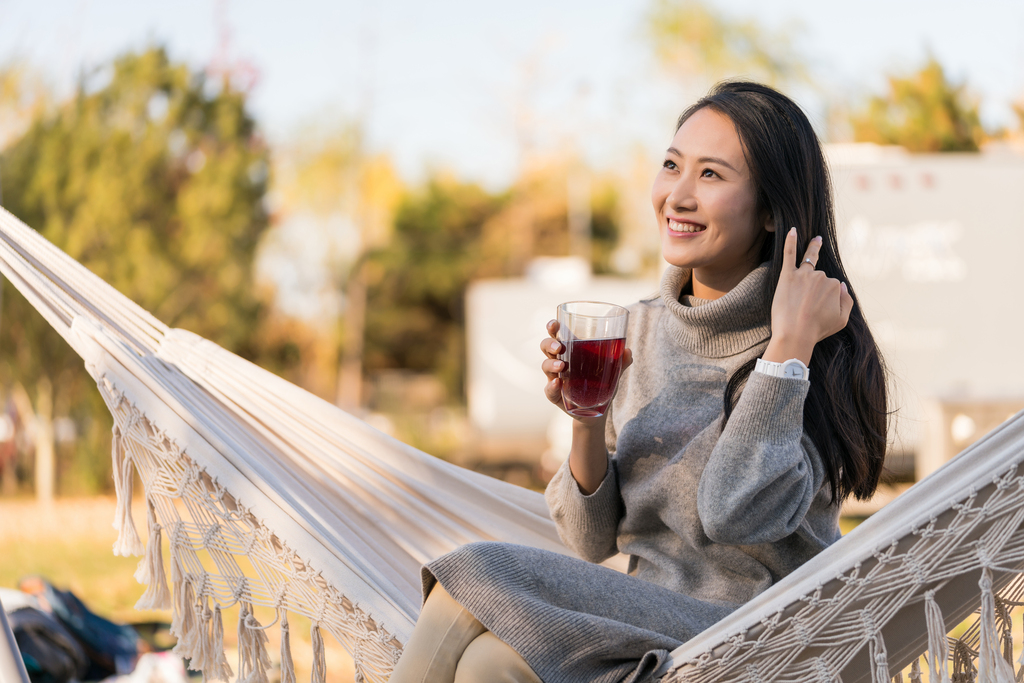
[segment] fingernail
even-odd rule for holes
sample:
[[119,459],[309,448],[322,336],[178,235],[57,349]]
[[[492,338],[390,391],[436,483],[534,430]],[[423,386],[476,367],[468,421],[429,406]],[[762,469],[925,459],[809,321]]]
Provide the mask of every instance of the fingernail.
[[796,233],[796,227],[794,226],[790,228],[789,235],[795,235]]
[[555,370],[556,370],[560,371],[564,369],[564,362],[560,361],[556,361],[553,365]]
[[823,237],[819,235],[815,237],[814,240],[819,243],[819,244],[823,242]]
[[848,289],[847,286],[845,282],[842,282],[841,284],[841,288],[844,293],[848,293]]

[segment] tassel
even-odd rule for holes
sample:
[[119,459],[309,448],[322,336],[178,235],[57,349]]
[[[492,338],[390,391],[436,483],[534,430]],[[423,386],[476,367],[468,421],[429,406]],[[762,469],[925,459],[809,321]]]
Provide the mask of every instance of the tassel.
[[898,672],[892,679],[892,683],[903,683],[903,679],[902,672]]
[[184,659],[192,660],[195,653],[195,644],[198,628],[193,602],[194,591],[190,582],[184,579],[181,584],[181,588],[175,597],[171,631],[178,641],[172,652]]
[[929,682],[934,683],[950,683],[950,678],[948,662],[949,657],[948,642],[945,631],[944,623],[940,608],[935,600],[935,591],[926,591],[925,596],[925,610],[928,635],[929,669]]
[[174,540],[176,534],[172,531],[171,538],[171,573],[172,595],[172,622],[170,628],[171,634],[177,637],[179,632],[181,619],[183,618],[183,613],[181,609],[181,603],[183,588],[183,579],[180,566],[173,552]]
[[911,670],[909,676],[911,683],[922,683],[922,676],[919,661],[919,659],[915,659],[911,666]]
[[978,683],[1015,683],[1012,669],[1003,658],[1000,651],[1000,639],[996,631],[995,607],[991,569],[984,567],[979,584],[981,591],[981,600],[980,617],[981,621],[978,663]]
[[280,683],[296,683],[296,676],[291,652],[289,626],[287,619],[287,610],[282,609],[280,613],[281,623],[281,662]]
[[118,532],[118,537],[113,546],[113,554],[117,556],[140,556],[145,551],[133,520],[131,511],[134,471],[130,457],[126,454],[120,429],[115,425],[112,438],[112,461],[116,500],[116,510],[113,526]]
[[167,586],[167,581],[163,563],[162,552],[161,525],[157,522],[152,504],[149,504],[147,518],[149,536],[144,557],[140,561],[134,576],[139,583],[148,587],[134,607],[138,610],[159,609],[169,609],[171,605],[171,596]]
[[872,683],[889,683],[891,679],[888,668],[886,647],[880,632],[875,626],[872,614],[867,610],[862,610],[861,614],[865,632],[869,638],[868,644],[869,664],[871,668]]
[[251,605],[246,602],[241,602],[238,630],[239,664],[239,671],[237,683],[269,683],[267,672],[271,665],[267,648],[268,639],[259,623],[253,616]]
[[218,680],[227,683],[233,675],[233,671],[228,662],[225,654],[223,621],[220,606],[215,604],[212,617],[210,646],[207,656],[207,665],[203,670],[204,680]]
[[869,642],[869,655],[873,663],[872,672],[872,683],[885,683],[890,680],[887,659],[887,652],[881,634],[876,632]]
[[203,598],[196,601],[195,610],[198,625],[194,641],[193,656],[189,666],[192,670],[205,672],[210,661],[211,645],[212,638],[211,633],[212,612]]
[[314,622],[311,631],[313,655],[313,663],[311,681],[313,683],[326,683],[326,670],[325,651],[324,644],[320,628],[318,623]]

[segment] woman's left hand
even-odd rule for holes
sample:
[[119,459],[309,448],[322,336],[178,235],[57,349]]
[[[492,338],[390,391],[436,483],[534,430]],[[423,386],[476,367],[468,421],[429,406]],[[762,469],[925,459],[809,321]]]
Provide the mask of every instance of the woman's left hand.
[[822,242],[820,236],[812,239],[801,263],[796,264],[797,242],[796,229],[792,228],[785,238],[783,265],[771,309],[772,338],[763,356],[765,361],[782,362],[796,357],[806,364],[810,363],[812,351],[816,343],[845,328],[853,306],[853,300],[845,284],[815,269]]

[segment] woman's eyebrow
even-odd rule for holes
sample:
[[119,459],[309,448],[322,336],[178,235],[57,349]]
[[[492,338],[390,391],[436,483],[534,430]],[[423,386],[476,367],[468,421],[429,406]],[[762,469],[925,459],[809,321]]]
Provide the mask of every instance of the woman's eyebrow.
[[[732,165],[721,158],[705,156],[698,159],[698,163],[715,163],[726,167],[738,173],[740,172]],[[679,157],[685,156],[675,148],[670,146],[667,150],[667,152]]]

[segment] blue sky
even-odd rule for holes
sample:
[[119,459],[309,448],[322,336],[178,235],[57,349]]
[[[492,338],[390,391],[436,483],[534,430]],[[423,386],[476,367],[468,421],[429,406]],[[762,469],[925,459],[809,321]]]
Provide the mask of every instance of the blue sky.
[[[377,0],[373,2],[179,0],[173,3],[81,0],[0,0],[0,62],[22,57],[43,71],[54,87],[67,89],[80,71],[127,49],[158,41],[167,45],[174,56],[200,66],[215,54],[224,24],[231,29],[230,56],[251,61],[261,72],[251,106],[272,140],[283,140],[306,123],[356,116],[363,118],[372,147],[389,152],[407,178],[421,178],[425,169],[443,167],[498,187],[515,175],[523,140],[536,137],[543,146],[571,139],[596,165],[610,165],[631,147],[657,148],[669,138],[672,119],[690,96],[659,76],[640,34],[646,1],[537,0],[497,3],[463,0]],[[862,0],[858,3],[802,0],[720,0],[713,5],[730,16],[754,18],[769,27],[799,24],[797,47],[813,65],[816,77],[834,92],[854,97],[881,87],[885,71],[913,69],[931,50],[957,79],[966,80],[983,102],[982,116],[990,125],[1011,123],[1009,103],[1024,94],[1024,1]],[[814,117],[822,112],[819,95],[795,92]]]

